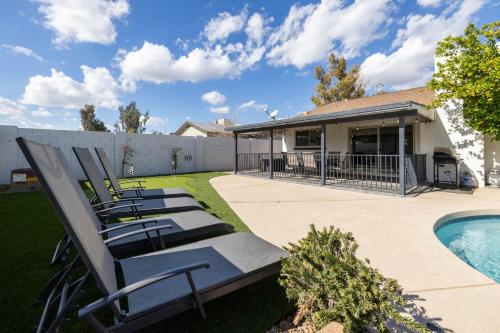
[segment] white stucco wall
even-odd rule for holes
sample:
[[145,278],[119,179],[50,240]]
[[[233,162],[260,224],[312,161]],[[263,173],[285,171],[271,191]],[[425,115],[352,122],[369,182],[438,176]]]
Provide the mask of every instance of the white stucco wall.
[[496,170],[500,172],[500,141],[493,140],[489,137],[484,137],[485,165],[485,173],[488,178],[488,176],[490,171],[495,168]]
[[470,171],[476,180],[476,185],[480,187],[485,186],[485,171],[484,138],[480,133],[476,132],[465,126],[461,115],[460,106],[455,104],[451,104],[446,108],[441,108],[436,110],[435,121],[420,125],[420,153],[427,154],[427,169],[428,179],[432,181],[432,155],[435,147],[453,148],[463,161],[460,166],[461,171]]

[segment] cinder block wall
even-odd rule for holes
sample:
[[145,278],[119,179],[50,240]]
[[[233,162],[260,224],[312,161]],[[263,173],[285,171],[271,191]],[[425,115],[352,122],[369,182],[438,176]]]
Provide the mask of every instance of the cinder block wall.
[[[131,162],[136,176],[143,176],[165,174],[171,173],[172,152],[174,148],[181,148],[178,159],[177,173],[209,171],[225,171],[233,169],[234,159],[234,140],[230,138],[211,138],[156,135],[103,132],[95,132],[52,130],[20,128],[12,126],[0,126],[0,184],[9,184],[11,170],[29,167],[15,140],[19,135],[28,139],[60,147],[78,179],[85,179],[84,174],[72,150],[73,146],[90,148],[95,158],[94,147],[101,147],[105,149],[107,155],[114,167],[115,172],[118,176],[122,176],[123,147],[128,144],[135,152]],[[242,153],[259,153],[268,152],[268,139],[245,139],[239,138],[238,143],[238,151]],[[275,140],[274,146],[275,152],[281,152],[281,140]]]

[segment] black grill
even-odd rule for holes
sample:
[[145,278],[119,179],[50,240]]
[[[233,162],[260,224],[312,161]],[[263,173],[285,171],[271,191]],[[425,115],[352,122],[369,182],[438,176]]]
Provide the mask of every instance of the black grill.
[[[448,148],[434,148],[433,160],[434,184],[438,186],[444,184],[453,185],[457,187],[459,186],[459,172],[460,160],[453,150]],[[451,165],[455,172],[452,178],[452,170],[448,170],[444,171],[448,178],[444,180],[440,180],[440,169]]]

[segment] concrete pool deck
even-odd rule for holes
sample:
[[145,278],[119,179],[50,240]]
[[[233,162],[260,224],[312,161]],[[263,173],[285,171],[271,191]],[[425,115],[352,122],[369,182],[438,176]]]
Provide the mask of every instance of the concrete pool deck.
[[211,179],[211,184],[252,231],[259,236],[279,246],[295,241],[305,236],[312,222],[318,227],[333,225],[344,231],[351,231],[360,245],[358,255],[370,259],[372,265],[378,269],[387,277],[396,278],[403,287],[405,293],[414,305],[410,311],[426,322],[431,321],[447,330],[455,332],[500,332],[500,285],[466,264],[441,244],[434,234],[434,225],[442,216],[460,211],[500,209],[500,189],[479,189],[474,194],[441,192],[432,192],[413,197],[397,197],[328,188],[245,176],[228,175]]

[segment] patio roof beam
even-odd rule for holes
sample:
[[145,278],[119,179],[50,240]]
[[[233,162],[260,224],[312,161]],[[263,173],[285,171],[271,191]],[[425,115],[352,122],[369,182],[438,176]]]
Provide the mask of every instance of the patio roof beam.
[[272,179],[273,179],[274,175],[273,164],[274,166],[274,157],[273,146],[274,144],[273,129],[269,130],[269,178]]
[[433,111],[428,109],[424,106],[413,102],[404,102],[366,108],[309,116],[301,116],[292,118],[253,124],[227,127],[226,130],[240,133],[244,133],[268,130],[273,129],[282,129],[295,127],[321,125],[322,124],[337,123],[394,118],[398,118],[401,116],[415,116],[428,121],[433,120]]
[[399,191],[401,196],[405,196],[405,118],[406,117],[403,116],[399,117]]
[[320,160],[320,182],[322,186],[324,186],[326,182],[325,181],[325,173],[326,165],[325,161],[326,147],[326,126],[323,122],[323,124],[321,124],[321,128],[320,147],[321,145],[320,152],[321,155]]
[[236,131],[234,134],[234,155],[235,153],[234,160],[234,174],[237,174],[238,172],[238,134]]

